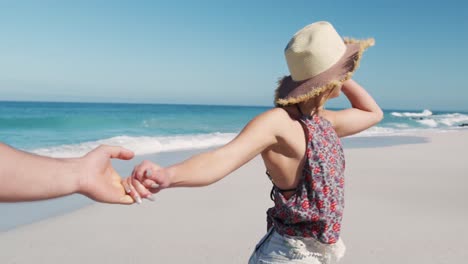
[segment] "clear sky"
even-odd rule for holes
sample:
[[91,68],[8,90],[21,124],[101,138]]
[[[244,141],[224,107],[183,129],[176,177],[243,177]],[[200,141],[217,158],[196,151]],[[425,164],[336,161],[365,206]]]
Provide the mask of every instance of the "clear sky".
[[[0,100],[185,103],[204,104],[271,105],[277,78],[288,73],[283,51],[292,35],[306,24],[321,20],[330,21],[341,35],[359,38],[374,37],[377,44],[366,52],[354,79],[360,83],[373,95],[384,109],[397,109],[468,110],[467,69],[468,51],[468,4],[464,1],[361,1],[272,1],[175,1],[0,1]],[[347,103],[342,97],[331,104],[336,107],[346,107]]]

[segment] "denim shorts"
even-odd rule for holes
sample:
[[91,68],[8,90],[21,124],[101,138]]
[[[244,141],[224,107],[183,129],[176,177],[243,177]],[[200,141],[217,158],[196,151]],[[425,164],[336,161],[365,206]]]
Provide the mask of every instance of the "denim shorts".
[[288,236],[283,236],[279,234],[272,228],[268,232],[260,241],[256,246],[254,251],[249,260],[249,264],[262,264],[285,263],[291,263],[304,264],[308,263],[313,264],[333,264],[338,262],[344,255],[346,248],[341,238],[334,244],[323,244],[313,238],[308,238]]

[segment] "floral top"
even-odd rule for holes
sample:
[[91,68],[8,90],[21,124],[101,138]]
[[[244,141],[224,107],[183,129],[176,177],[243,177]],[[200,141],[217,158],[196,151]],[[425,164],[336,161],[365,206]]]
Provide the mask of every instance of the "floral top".
[[345,162],[343,149],[339,138],[330,122],[322,117],[315,115],[311,116],[304,116],[299,119],[306,127],[307,140],[306,159],[301,178],[293,195],[287,200],[276,186],[273,186],[272,197],[276,205],[267,211],[268,230],[272,227],[281,235],[305,237],[312,237],[325,244],[335,244],[339,238],[344,207],[344,176]]

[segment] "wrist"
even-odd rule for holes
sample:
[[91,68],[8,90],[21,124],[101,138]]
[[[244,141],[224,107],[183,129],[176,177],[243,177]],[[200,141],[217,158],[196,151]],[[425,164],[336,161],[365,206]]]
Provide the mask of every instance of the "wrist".
[[88,178],[85,172],[84,167],[84,160],[81,158],[72,158],[68,159],[62,159],[62,163],[66,164],[68,173],[67,173],[70,180],[70,184],[72,192],[72,193],[76,193],[85,194],[88,184]]
[[49,160],[48,164],[50,172],[47,186],[47,192],[45,196],[49,198],[57,197],[72,194],[79,191],[80,172],[79,174],[80,166],[75,159],[55,158],[48,158]]
[[165,175],[166,182],[162,184],[167,186],[162,186],[165,188],[177,187],[177,183],[176,174],[177,168],[174,166],[170,166],[172,167],[164,168],[162,169],[163,175]]

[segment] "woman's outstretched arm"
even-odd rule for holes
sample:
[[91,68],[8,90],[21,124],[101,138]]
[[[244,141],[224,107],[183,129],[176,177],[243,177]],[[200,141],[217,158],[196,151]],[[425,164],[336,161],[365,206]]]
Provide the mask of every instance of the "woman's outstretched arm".
[[[124,180],[124,185],[128,186],[131,190],[134,197],[136,192],[145,198],[151,194],[144,188],[151,188],[151,184],[155,182],[159,185],[158,189],[154,190],[156,193],[159,189],[171,187],[189,187],[206,186],[218,181],[230,173],[249,161],[270,146],[277,143],[278,127],[281,117],[287,115],[284,111],[277,109],[272,109],[252,119],[237,136],[237,137],[227,144],[217,149],[196,155],[182,162],[166,168],[160,168],[154,164],[148,161],[144,161],[140,165],[136,166],[132,176]],[[142,176],[146,173],[146,177]]]
[[341,137],[343,137],[358,133],[373,126],[381,121],[383,117],[383,113],[381,109],[372,97],[368,94],[366,90],[356,82],[351,79],[343,83],[342,91],[351,103],[351,108],[339,111],[333,112],[331,120],[337,133]]
[[270,113],[266,113],[255,118],[245,126],[238,136],[226,145],[215,150],[197,155],[183,162],[167,168],[167,172],[171,182],[171,187],[181,187],[204,186],[214,183],[246,163],[262,152],[266,148],[276,143],[276,138],[274,132],[274,121]]

